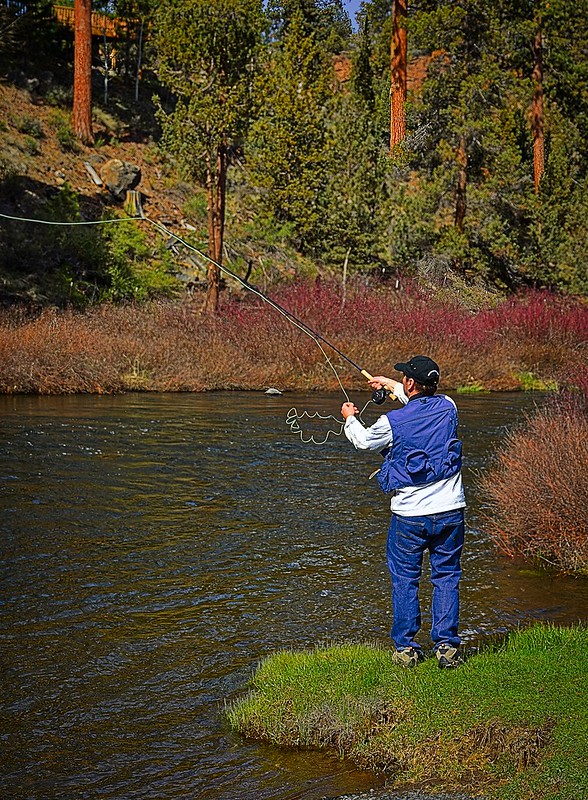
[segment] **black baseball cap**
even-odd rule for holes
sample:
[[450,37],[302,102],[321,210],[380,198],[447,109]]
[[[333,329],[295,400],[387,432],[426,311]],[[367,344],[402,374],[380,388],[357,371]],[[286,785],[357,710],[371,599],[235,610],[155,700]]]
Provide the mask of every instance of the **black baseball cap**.
[[405,362],[394,364],[394,369],[404,373],[407,377],[412,378],[418,383],[425,386],[436,386],[440,378],[440,373],[439,366],[431,358],[422,355],[418,355]]

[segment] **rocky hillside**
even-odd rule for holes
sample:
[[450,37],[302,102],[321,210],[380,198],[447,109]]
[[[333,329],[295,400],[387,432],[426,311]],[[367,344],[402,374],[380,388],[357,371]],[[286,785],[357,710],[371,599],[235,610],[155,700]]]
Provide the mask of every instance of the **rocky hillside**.
[[78,193],[85,211],[99,215],[101,210],[110,206],[120,207],[124,199],[124,187],[117,189],[116,182],[109,191],[105,181],[97,186],[96,175],[101,176],[108,161],[117,160],[132,166],[137,177],[133,187],[140,190],[146,214],[180,226],[185,218],[181,209],[192,189],[173,176],[170,166],[165,164],[152,140],[123,122],[114,105],[110,114],[96,107],[94,114],[95,147],[86,147],[77,142],[72,132],[69,112],[59,102],[59,88],[45,85],[38,79],[21,80],[22,88],[5,81],[0,83],[0,177],[5,183],[16,176],[25,177],[29,186],[27,197],[15,198],[4,187],[0,195],[3,212],[29,209],[32,201],[31,192],[44,199],[52,189],[67,182]]
[[[70,198],[74,197],[83,220],[98,220],[105,216],[121,216],[133,212],[124,207],[128,189],[133,189],[146,215],[181,235],[189,235],[197,246],[206,248],[206,201],[203,190],[182,180],[174,165],[162,155],[154,140],[152,119],[135,116],[116,99],[105,110],[96,103],[94,107],[94,147],[86,147],[77,141],[72,130],[67,90],[55,83],[50,73],[31,78],[19,73],[0,81],[0,213],[19,217],[60,219],[59,190],[65,187]],[[24,227],[10,220],[0,220],[0,300],[10,303],[17,300],[61,303],[36,278],[39,274],[38,258],[29,257],[20,245],[23,236],[27,242],[50,234],[39,226]],[[173,246],[173,238],[165,243],[155,229],[146,224],[140,228],[161,266],[162,248],[173,249],[172,269],[181,285],[193,286],[204,281],[205,265],[202,260]],[[54,273],[61,268],[49,260],[48,271]],[[35,241],[37,252],[45,245]]]

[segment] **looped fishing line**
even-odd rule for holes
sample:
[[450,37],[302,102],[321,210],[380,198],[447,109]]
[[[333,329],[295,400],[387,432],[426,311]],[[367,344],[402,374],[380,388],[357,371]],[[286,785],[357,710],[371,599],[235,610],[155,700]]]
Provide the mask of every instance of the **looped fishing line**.
[[[290,432],[299,435],[300,439],[302,443],[311,443],[317,445],[323,445],[327,443],[330,436],[339,436],[342,434],[345,422],[338,418],[332,415],[323,415],[316,411],[312,413],[305,411],[298,413],[296,408],[291,408],[286,417],[286,425],[290,428]],[[303,418],[312,419],[331,420],[339,426],[339,431],[329,428],[323,438],[318,441],[313,433],[306,439],[304,432],[299,423]],[[327,353],[318,339],[314,339],[319,348],[324,356],[327,363],[333,372],[336,378],[340,388],[345,397],[347,402],[351,402],[348,394],[345,389],[338,373]],[[368,400],[359,414],[359,418],[371,400]]]
[[[300,439],[302,443],[312,443],[316,445],[323,445],[327,443],[330,436],[341,436],[346,422],[332,415],[323,415],[318,412],[310,413],[306,411],[298,412],[294,406],[288,412],[286,419],[286,425],[290,428],[290,432],[299,435]],[[315,434],[311,434],[305,438],[305,433],[299,423],[304,418],[311,420],[315,419],[326,420],[332,420],[335,424],[339,426],[339,430],[328,429],[321,440],[315,439]],[[366,402],[358,415],[361,420],[361,415],[372,401],[371,399]],[[348,396],[343,388],[346,397]]]

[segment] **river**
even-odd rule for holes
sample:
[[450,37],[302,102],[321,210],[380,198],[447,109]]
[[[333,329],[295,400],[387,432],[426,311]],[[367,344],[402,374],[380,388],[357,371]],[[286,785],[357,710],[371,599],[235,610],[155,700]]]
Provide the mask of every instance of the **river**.
[[[368,477],[380,457],[355,451],[342,436],[320,447],[302,443],[284,424],[289,407],[338,413],[342,397],[332,394],[268,396],[262,393],[194,394],[46,397],[0,397],[2,440],[0,452],[2,579],[0,600],[3,667],[0,794],[4,800],[70,798],[181,800],[313,800],[377,786],[374,778],[322,753],[282,751],[240,739],[228,730],[222,714],[225,702],[241,695],[257,662],[278,648],[305,648],[320,642],[359,640],[387,642],[390,623],[389,582],[384,556],[388,501]],[[522,394],[458,397],[466,458],[464,474],[469,504],[462,600],[462,633],[469,644],[536,619],[567,623],[586,618],[588,582],[544,574],[497,556],[484,532],[472,473],[483,468],[509,426],[519,421],[538,398]],[[423,582],[423,607],[428,610],[431,590]],[[371,405],[364,416],[369,423],[381,412]],[[422,640],[425,645],[429,616],[424,615]]]

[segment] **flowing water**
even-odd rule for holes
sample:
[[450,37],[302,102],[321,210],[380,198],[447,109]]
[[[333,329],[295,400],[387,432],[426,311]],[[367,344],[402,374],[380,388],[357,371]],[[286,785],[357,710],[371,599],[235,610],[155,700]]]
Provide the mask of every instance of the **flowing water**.
[[[223,717],[224,702],[242,694],[258,659],[280,648],[303,648],[319,642],[350,640],[387,641],[390,623],[389,581],[383,554],[388,520],[387,501],[368,477],[380,457],[355,451],[343,437],[320,447],[302,444],[283,424],[290,406],[338,413],[342,397],[333,394],[270,396],[252,393],[198,395],[128,395],[112,397],[1,397],[2,443],[0,448],[2,579],[1,596],[2,708],[0,796],[4,798],[183,799],[312,800],[376,786],[374,779],[333,758],[313,752],[286,752],[247,741],[229,732]],[[462,631],[468,642],[537,619],[566,623],[586,618],[588,584],[571,578],[548,576],[497,557],[483,531],[472,472],[482,468],[509,425],[519,421],[534,400],[526,395],[459,397],[469,503],[467,548],[464,565]],[[423,583],[423,608],[428,608],[431,590]],[[380,413],[373,405],[364,416],[369,423]],[[421,641],[426,644],[427,616]]]

